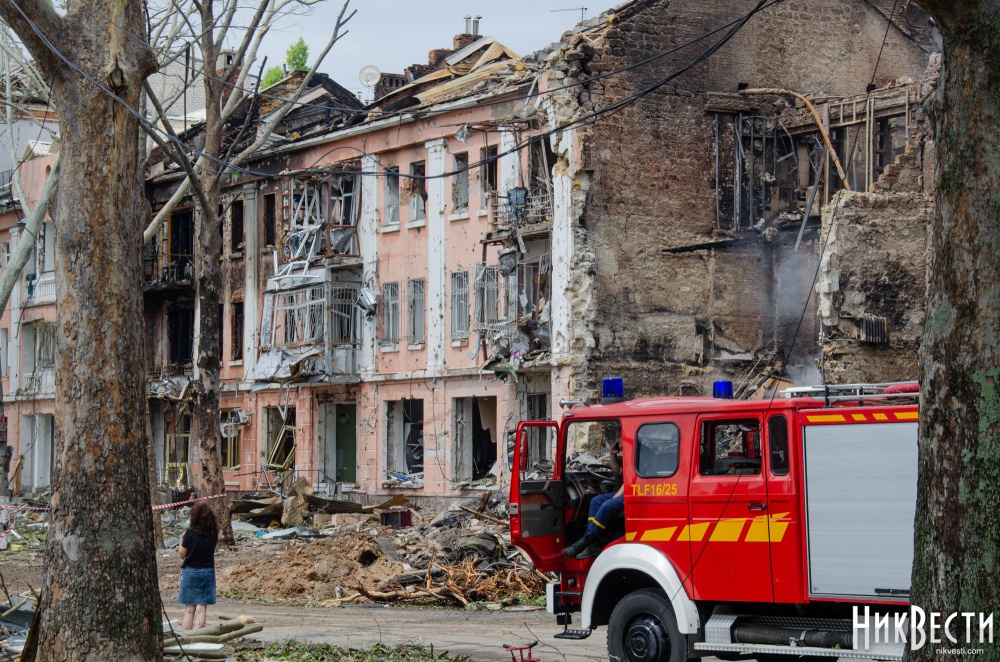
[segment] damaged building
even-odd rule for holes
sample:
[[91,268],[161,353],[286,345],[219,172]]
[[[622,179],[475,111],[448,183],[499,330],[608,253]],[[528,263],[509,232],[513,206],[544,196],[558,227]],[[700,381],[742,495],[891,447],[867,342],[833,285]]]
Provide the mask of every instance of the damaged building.
[[[568,128],[557,135],[556,191],[565,191],[565,240],[572,279],[565,295],[573,322],[565,353],[557,357],[573,395],[593,394],[601,376],[623,375],[631,396],[707,393],[714,379],[733,378],[739,395],[750,396],[776,376],[800,383],[913,380],[928,265],[928,224],[932,214],[933,150],[923,105],[934,86],[938,57],[934,26],[915,3],[785,1],[757,11],[732,36],[723,28],[706,38],[707,29],[737,26],[751,8],[740,2],[702,3],[636,0],[577,27],[545,61],[554,125]],[[597,124],[585,120],[612,108]],[[703,60],[697,57],[711,47],[718,50]]]
[[[343,492],[364,503],[403,492],[411,499],[475,497],[507,479],[511,434],[519,420],[559,417],[559,399],[594,396],[601,377],[623,376],[628,397],[709,393],[713,379],[732,378],[741,397],[759,396],[778,379],[801,383],[912,380],[925,305],[934,162],[925,103],[934,87],[939,59],[934,28],[916,4],[868,0],[773,3],[747,17],[747,3],[633,0],[578,26],[546,49],[522,57],[474,25],[400,74],[383,74],[367,107],[326,75],[314,74],[300,105],[287,115],[242,175],[228,180],[222,198],[222,323],[220,421],[226,489],[240,492],[279,487],[304,476],[320,494]],[[161,487],[180,491],[199,487],[198,432],[192,397],[199,343],[194,268],[199,210],[192,196],[174,209],[143,251],[149,397],[157,474]],[[36,279],[15,290],[0,330],[5,357],[4,402],[18,408],[11,438],[24,458],[47,433],[52,401],[45,388],[47,319],[46,249],[41,241]],[[245,143],[303,76],[295,72],[236,113],[227,134]],[[183,181],[183,170],[163,157],[151,159],[148,193],[155,213]],[[45,450],[31,452],[33,486],[43,489]],[[197,144],[202,127],[196,123],[181,136]],[[16,220],[5,230],[16,243]]]

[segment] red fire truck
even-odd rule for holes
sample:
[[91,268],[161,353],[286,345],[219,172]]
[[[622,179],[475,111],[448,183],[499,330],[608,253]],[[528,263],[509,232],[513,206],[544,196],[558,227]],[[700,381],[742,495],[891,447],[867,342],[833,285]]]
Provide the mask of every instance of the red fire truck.
[[[696,657],[789,659],[778,655],[900,660],[906,642],[895,640],[871,643],[854,642],[855,607],[900,616],[908,609],[917,478],[917,387],[916,383],[809,387],[785,391],[776,398],[749,401],[701,397],[672,397],[593,405],[572,402],[559,421],[524,421],[518,425],[512,472],[510,510],[512,540],[542,571],[559,573],[560,581],[547,587],[548,608],[566,628],[557,638],[585,638],[596,626],[607,625],[611,660],[680,662]],[[566,558],[562,550],[583,534],[592,497],[615,491],[624,484],[625,517],[609,526],[604,548],[596,558]],[[607,459],[617,441],[621,450],[621,476],[616,476]],[[580,612],[581,629],[569,629],[574,612]]]

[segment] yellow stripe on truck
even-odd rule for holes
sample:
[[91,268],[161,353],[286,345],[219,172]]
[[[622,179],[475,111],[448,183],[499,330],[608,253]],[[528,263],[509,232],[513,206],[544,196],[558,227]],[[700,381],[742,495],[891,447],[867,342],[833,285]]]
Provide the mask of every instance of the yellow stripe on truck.
[[746,518],[736,519],[722,520],[717,523],[711,535],[709,540],[713,542],[738,542],[746,521]]
[[642,541],[653,542],[662,542],[671,540],[678,527],[665,527],[667,528],[651,529],[643,532],[641,539]]
[[704,537],[709,526],[708,522],[703,523],[688,525],[683,528],[678,538],[678,541],[701,541]]

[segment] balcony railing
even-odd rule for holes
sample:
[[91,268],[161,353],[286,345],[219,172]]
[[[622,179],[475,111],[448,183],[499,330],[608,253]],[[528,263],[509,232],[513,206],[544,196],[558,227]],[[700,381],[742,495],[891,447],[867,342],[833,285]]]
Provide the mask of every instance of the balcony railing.
[[148,286],[165,286],[193,282],[194,272],[193,255],[181,254],[169,254],[164,256],[154,255],[144,256],[143,268],[144,284]]
[[551,222],[553,213],[552,202],[552,196],[548,193],[542,193],[528,194],[525,189],[511,189],[507,195],[497,199],[493,206],[493,223],[498,229],[511,228],[519,228],[542,223]]

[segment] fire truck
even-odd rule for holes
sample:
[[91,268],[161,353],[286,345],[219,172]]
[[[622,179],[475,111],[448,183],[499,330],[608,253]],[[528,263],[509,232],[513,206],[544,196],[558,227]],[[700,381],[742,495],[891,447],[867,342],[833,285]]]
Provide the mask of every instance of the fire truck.
[[[679,662],[710,655],[725,659],[790,660],[783,656],[901,660],[906,641],[854,641],[859,612],[903,618],[908,607],[917,483],[918,388],[916,383],[832,385],[791,389],[764,400],[733,400],[731,382],[717,382],[716,397],[673,397],[623,401],[621,380],[605,380],[603,403],[565,402],[561,421],[521,421],[516,429],[509,508],[512,540],[543,572],[558,573],[559,581],[547,585],[547,608],[565,628],[556,638],[586,639],[597,626],[606,626],[611,660]],[[592,558],[567,558],[562,551],[584,534],[591,498],[624,487],[624,517],[608,525],[600,554]],[[620,477],[608,461],[614,447],[620,447]],[[577,629],[569,628],[577,611],[581,622]]]

